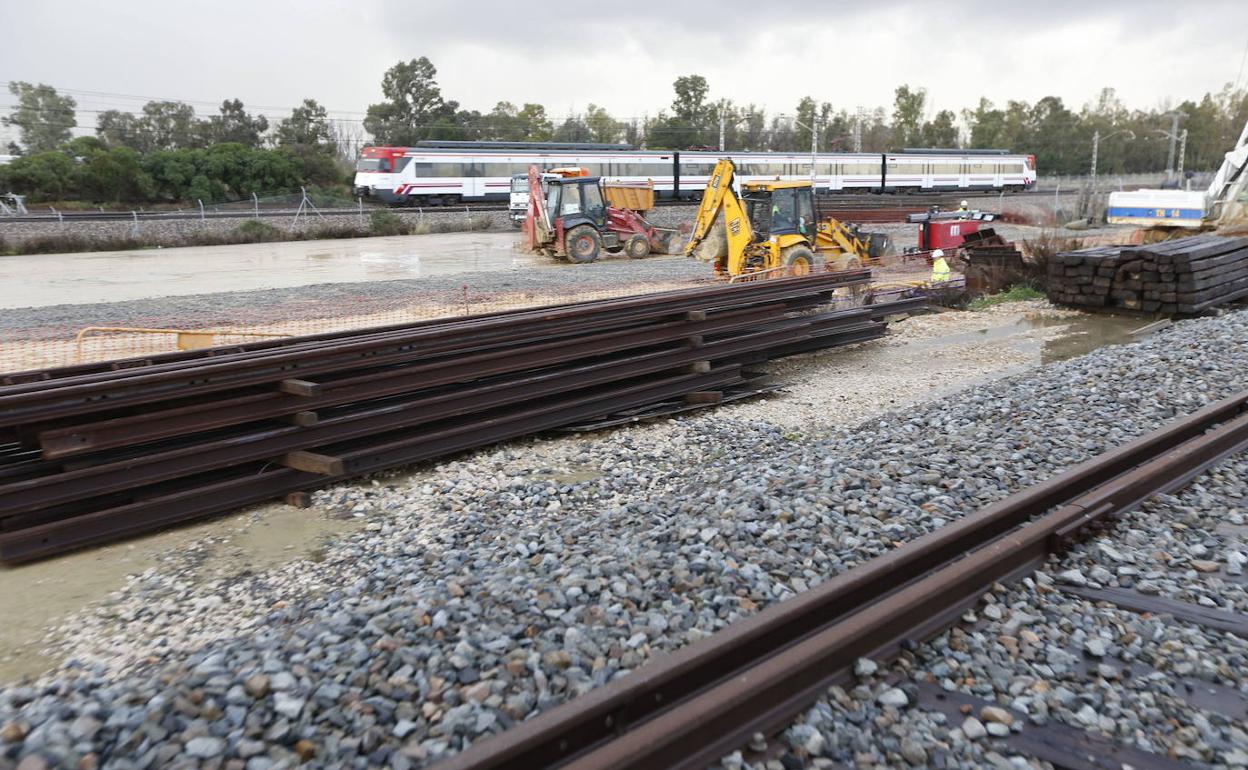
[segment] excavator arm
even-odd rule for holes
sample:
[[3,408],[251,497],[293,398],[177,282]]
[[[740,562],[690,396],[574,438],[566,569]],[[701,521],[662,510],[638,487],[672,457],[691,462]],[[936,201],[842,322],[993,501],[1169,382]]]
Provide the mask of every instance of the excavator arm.
[[549,245],[554,238],[554,234],[550,219],[550,214],[546,209],[546,202],[541,173],[536,166],[530,166],[528,173],[529,195],[529,202],[523,227],[526,249],[530,251],[537,251]]
[[1206,193],[1207,199],[1206,217],[1214,227],[1228,224],[1239,216],[1239,198],[1248,183],[1248,123],[1246,123],[1235,147],[1226,154],[1223,162],[1214,177]]
[[731,159],[721,159],[714,167],[701,201],[691,237],[685,249],[686,256],[694,256],[712,232],[722,215],[726,240],[726,262],[720,262],[725,256],[724,250],[719,248],[710,256],[715,259],[717,269],[722,267],[729,275],[737,275],[744,272],[747,253],[754,239],[754,233],[743,204],[734,187],[735,167]]

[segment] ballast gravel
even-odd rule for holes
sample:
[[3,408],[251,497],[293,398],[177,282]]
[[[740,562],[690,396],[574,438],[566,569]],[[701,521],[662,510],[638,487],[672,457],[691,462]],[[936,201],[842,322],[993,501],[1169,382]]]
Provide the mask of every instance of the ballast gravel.
[[[1178,493],[1157,496],[1015,586],[994,588],[954,627],[885,668],[870,660],[859,661],[854,688],[834,688],[779,737],[788,761],[804,765],[824,756],[862,768],[925,765],[935,767],[1047,767],[1027,757],[1011,756],[1009,744],[998,739],[1054,723],[1090,731],[1127,746],[1206,767],[1248,767],[1248,733],[1243,718],[1248,690],[1248,639],[1160,614],[1146,616],[1063,592],[1062,587],[1127,589],[1224,611],[1245,612],[1245,586],[1235,567],[1248,541],[1248,458],[1242,453],[1214,467]],[[913,694],[918,682],[965,693],[993,703],[952,721]],[[721,763],[725,768],[746,766],[731,757]]]
[[[623,675],[654,656],[692,642],[980,507],[1245,387],[1248,364],[1248,313],[1182,322],[1136,345],[1117,347],[959,392],[943,399],[815,438],[765,420],[728,417],[714,413],[565,440],[534,439],[478,452],[427,470],[385,475],[319,492],[315,504],[340,516],[364,515],[371,523],[307,560],[261,573],[199,583],[171,568],[146,572],[99,614],[78,620],[68,663],[46,678],[0,690],[0,769],[30,761],[75,767],[418,767]],[[875,761],[868,731],[848,748],[830,737],[854,734],[826,701],[828,725],[795,725],[789,732],[815,766],[858,753]],[[883,765],[933,755],[923,738],[942,726],[930,726],[877,756]],[[881,680],[861,716],[910,712]],[[1072,612],[1064,620],[1098,636],[1099,618]],[[180,554],[189,566],[204,553]]]

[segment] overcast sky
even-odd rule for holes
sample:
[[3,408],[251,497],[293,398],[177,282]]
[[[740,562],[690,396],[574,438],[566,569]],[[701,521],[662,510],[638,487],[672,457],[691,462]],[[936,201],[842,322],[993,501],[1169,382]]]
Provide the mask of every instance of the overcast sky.
[[79,124],[93,126],[95,109],[137,109],[150,97],[190,101],[204,114],[225,98],[241,98],[249,108],[279,117],[305,97],[316,98],[338,118],[359,119],[369,102],[379,101],[381,75],[393,62],[426,55],[436,64],[444,97],[486,112],[499,100],[541,102],[556,119],[596,102],[620,118],[652,114],[671,103],[671,82],[681,74],[699,73],[708,78],[712,97],[763,105],[772,113],[790,113],[803,94],[849,109],[891,105],[894,87],[902,83],[928,89],[930,111],[971,107],[982,94],[998,102],[1058,95],[1075,108],[1090,100],[1103,86],[1113,86],[1129,107],[1151,107],[1200,95],[1236,80],[1248,85],[1243,63],[1248,37],[1248,0],[1130,0],[862,1],[720,0],[712,2],[554,2],[406,0],[216,0],[212,4],[169,0],[25,2],[0,0],[0,80],[42,82],[73,93],[80,106]]

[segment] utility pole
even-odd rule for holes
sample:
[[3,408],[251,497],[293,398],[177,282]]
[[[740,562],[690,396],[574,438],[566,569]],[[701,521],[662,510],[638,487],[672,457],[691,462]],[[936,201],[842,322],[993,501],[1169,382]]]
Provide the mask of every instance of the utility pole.
[[1096,187],[1097,177],[1098,153],[1100,137],[1100,131],[1096,130],[1093,137],[1090,174],[1090,181],[1092,190],[1095,191]]
[[857,106],[852,133],[852,144],[854,153],[862,153],[862,124],[864,112],[863,107]]
[[1183,129],[1180,135],[1179,142],[1179,150],[1176,165],[1176,173],[1181,179],[1184,171],[1184,163],[1186,148],[1186,143],[1188,136],[1188,129]]
[[1181,119],[1188,117],[1187,113],[1176,111],[1168,114],[1172,120],[1171,130],[1168,134],[1170,140],[1169,144],[1166,168],[1167,181],[1174,179],[1175,168],[1176,146],[1179,136],[1179,123]]
[[[1089,205],[1092,197],[1097,194],[1097,184],[1099,144],[1102,138],[1099,130],[1095,130],[1093,138],[1092,147],[1090,174]],[[1121,129],[1112,132],[1103,138],[1108,139],[1118,134],[1125,134],[1128,139],[1135,139],[1135,134],[1130,129]]]
[[719,107],[719,137],[718,148],[721,153],[725,150],[726,113],[725,106],[725,100],[721,99]]
[[813,127],[812,125],[811,171],[812,195],[815,191],[815,187],[817,178],[816,165],[818,150],[818,137],[820,122],[818,115],[814,115],[812,119]]

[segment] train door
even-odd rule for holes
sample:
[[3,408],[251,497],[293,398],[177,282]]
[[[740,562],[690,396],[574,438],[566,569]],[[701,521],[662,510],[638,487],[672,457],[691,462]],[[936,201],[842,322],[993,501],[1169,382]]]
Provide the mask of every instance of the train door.
[[477,200],[482,198],[485,194],[484,183],[484,162],[477,160],[466,159],[462,164],[463,184],[461,196],[465,199]]
[[931,190],[934,184],[933,175],[933,164],[929,162],[925,162],[920,165],[921,177],[921,188],[924,190]]
[[828,189],[832,192],[841,192],[844,188],[844,181],[841,164],[835,163],[829,163],[825,166],[828,176]]
[[1002,163],[994,163],[993,166],[994,171],[993,176],[993,185],[994,189],[1001,189],[1004,183],[1003,180],[1002,167]]

